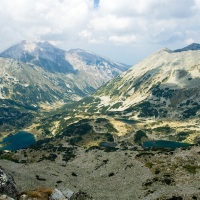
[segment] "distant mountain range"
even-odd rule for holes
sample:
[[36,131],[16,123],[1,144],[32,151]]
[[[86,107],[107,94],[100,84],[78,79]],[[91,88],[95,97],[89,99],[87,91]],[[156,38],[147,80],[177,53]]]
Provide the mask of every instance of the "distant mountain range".
[[59,107],[65,103],[78,100],[94,92],[102,85],[122,72],[127,70],[129,66],[124,64],[118,63],[102,57],[90,52],[78,49],[67,51],[58,48],[47,42],[37,42],[23,41],[11,47],[0,54],[0,111],[0,132],[6,131],[8,132],[17,128],[22,128],[31,123],[38,111],[45,110],[50,110]]
[[[126,117],[138,119],[139,118],[153,118],[176,119],[186,119],[200,116],[200,59],[200,49],[198,49],[200,45],[196,44],[193,44],[180,50],[172,51],[168,49],[163,49],[155,53],[112,80],[100,88],[91,96],[89,102],[86,98],[87,104],[83,102],[85,112],[90,111],[94,113],[101,113],[111,115],[118,115]],[[76,110],[81,110],[81,105]]]
[[93,53],[79,49],[67,51],[58,48],[47,42],[36,42],[22,41],[22,42],[11,47],[0,54],[1,77],[0,82],[0,99],[11,99],[26,105],[38,106],[45,103],[46,105],[58,102],[66,102],[72,100],[77,100],[95,91],[100,86],[129,68],[129,66],[111,61],[111,60],[101,57]]
[[189,51],[189,50],[193,51],[200,50],[200,44],[194,43],[191,44],[181,49],[174,50],[174,52],[178,52]]

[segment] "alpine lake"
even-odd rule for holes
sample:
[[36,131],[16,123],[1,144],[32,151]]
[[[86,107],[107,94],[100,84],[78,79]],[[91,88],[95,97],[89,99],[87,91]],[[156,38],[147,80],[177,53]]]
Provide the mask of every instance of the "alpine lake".
[[146,148],[169,148],[174,149],[183,147],[187,147],[191,145],[187,143],[185,143],[172,141],[162,140],[155,140],[150,141],[146,141],[143,143],[143,147]]
[[3,139],[1,143],[0,141],[0,150],[8,150],[13,151],[26,148],[31,145],[32,145],[36,142],[34,137],[33,134],[24,131],[20,131],[20,132],[8,136]]

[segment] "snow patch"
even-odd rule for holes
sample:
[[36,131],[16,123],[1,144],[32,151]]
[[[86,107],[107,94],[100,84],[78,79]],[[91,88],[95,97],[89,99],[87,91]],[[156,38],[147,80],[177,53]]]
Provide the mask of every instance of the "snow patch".
[[34,52],[35,48],[36,50],[37,45],[36,44],[32,42],[27,41],[25,42],[24,42],[23,46],[25,51],[32,52]]

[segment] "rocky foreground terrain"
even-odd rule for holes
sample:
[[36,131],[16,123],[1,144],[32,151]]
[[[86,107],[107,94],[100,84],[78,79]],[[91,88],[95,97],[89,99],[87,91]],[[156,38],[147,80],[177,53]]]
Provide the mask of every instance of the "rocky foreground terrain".
[[[14,177],[18,191],[28,191],[39,188],[56,188],[60,191],[67,188],[75,192],[83,191],[96,200],[122,200],[136,199],[151,200],[179,200],[200,199],[200,188],[199,184],[200,180],[200,147],[196,146],[173,150],[167,149],[155,149],[147,150],[143,149],[139,146],[129,146],[127,142],[125,144],[111,148],[111,147],[100,148],[96,147],[86,149],[78,147],[74,152],[72,156],[67,159],[63,156],[67,149],[62,151],[61,147],[53,150],[48,149],[48,154],[44,155],[43,152],[38,149],[21,150],[14,154],[5,152],[1,154],[1,166],[10,174]],[[35,160],[29,160],[30,157],[35,158]]]
[[0,199],[3,200],[16,200],[14,199],[23,200],[66,200],[85,199],[92,200],[93,198],[85,193],[85,192],[80,191],[76,193],[67,188],[62,188],[61,190],[48,188],[42,188],[42,187],[35,190],[31,190],[27,191],[19,192],[13,178],[10,174],[6,173],[4,169],[0,167]]

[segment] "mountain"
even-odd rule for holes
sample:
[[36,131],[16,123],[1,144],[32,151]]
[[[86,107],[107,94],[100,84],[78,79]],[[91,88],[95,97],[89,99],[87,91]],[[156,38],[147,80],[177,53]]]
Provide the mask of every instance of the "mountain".
[[[192,51],[174,52],[165,48],[151,55],[139,63],[117,77],[111,80],[100,88],[93,94],[77,102],[66,105],[57,111],[57,115],[53,114],[49,118],[48,125],[55,134],[63,134],[69,125],[83,119],[96,119],[100,118],[105,119],[115,128],[108,133],[120,136],[128,135],[137,133],[145,140],[160,139],[176,141],[181,141],[191,143],[200,143],[199,135],[200,131],[199,127],[200,107],[200,64],[199,59],[200,55],[200,51]],[[56,120],[56,126],[54,125]],[[58,118],[58,113],[60,114]]]
[[74,70],[72,65],[66,60],[65,56],[66,52],[65,51],[55,47],[48,42],[37,42],[37,43],[24,40],[20,43],[13,46],[1,53],[0,56],[6,58],[12,58],[25,63],[30,63],[40,67],[47,71],[54,73],[56,72],[61,73],[75,73],[75,70]]
[[92,93],[103,84],[127,69],[128,66],[108,60],[93,53],[78,49],[79,50],[72,50],[68,52],[58,48],[47,42],[38,42],[22,41],[22,42],[11,47],[0,54],[0,108],[1,112],[0,117],[0,132],[8,132],[23,128],[32,123],[38,113],[42,110],[50,110],[53,108],[57,108],[66,103],[79,100],[85,96]]
[[98,106],[98,111],[102,106],[108,113],[117,112],[137,118],[148,117],[176,119],[184,119],[199,116],[200,103],[200,63],[199,61],[200,51],[194,51],[174,52],[166,48],[155,53],[146,59],[131,68],[116,78],[110,81],[99,89],[94,95],[94,97],[99,98],[101,103]]
[[79,99],[95,91],[100,86],[127,69],[127,65],[116,63],[109,60],[83,50],[72,50],[68,52],[58,48],[47,42],[36,42],[22,41],[22,42],[11,47],[0,54],[1,78],[1,83],[0,97],[3,99],[12,99],[26,105],[37,106],[44,104],[51,104],[53,103]]
[[[112,61],[109,60],[103,57],[96,55],[91,52],[80,49],[73,49],[68,52],[66,58],[67,56],[68,61],[79,70],[84,69],[84,68],[86,64],[87,68],[85,68],[86,71],[89,66],[94,66],[90,69],[95,68],[97,68],[97,70],[100,70],[105,77],[110,77],[114,78],[115,76],[119,75],[120,72],[125,71],[131,66],[123,64],[122,64]],[[106,72],[105,74],[105,70],[107,68]]]
[[181,49],[174,50],[174,52],[178,52],[187,51],[191,50],[192,51],[200,50],[200,44],[194,43],[191,44]]
[[[1,166],[5,169],[15,178],[18,188],[25,188],[32,191],[24,194],[41,197],[41,189],[37,191],[33,190],[35,186],[42,187],[56,188],[62,192],[61,188],[66,188],[66,183],[74,192],[79,188],[85,192],[80,198],[86,197],[86,193],[91,194],[96,199],[107,199],[111,200],[120,199],[164,199],[199,199],[199,180],[200,168],[198,162],[200,158],[199,148],[200,140],[200,88],[200,65],[199,61],[200,51],[196,50],[190,51],[175,52],[168,49],[162,49],[99,88],[95,93],[80,100],[66,104],[56,110],[40,113],[31,124],[27,125],[25,130],[33,134],[38,141],[28,148],[15,151],[0,151]],[[79,49],[67,52],[68,61],[72,66],[76,66],[76,70],[87,70],[83,64],[90,56],[90,52],[83,52]],[[14,76],[20,68],[37,69],[40,74],[47,73],[43,68],[27,63],[23,63],[16,60],[2,58],[3,62],[13,63],[20,66],[13,72]],[[21,110],[32,109],[32,113],[37,112],[37,108],[23,105],[5,99],[0,105],[13,106]],[[104,59],[93,57],[91,64],[87,60],[87,65],[91,71],[95,63],[105,63]],[[12,119],[12,115],[5,109],[2,114]],[[0,145],[5,147],[11,145],[5,141]],[[8,83],[12,78],[4,74]],[[27,117],[23,115],[22,122],[27,121]],[[6,89],[3,89],[4,93],[8,93]],[[113,183],[108,186],[108,182]]]

